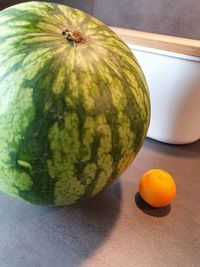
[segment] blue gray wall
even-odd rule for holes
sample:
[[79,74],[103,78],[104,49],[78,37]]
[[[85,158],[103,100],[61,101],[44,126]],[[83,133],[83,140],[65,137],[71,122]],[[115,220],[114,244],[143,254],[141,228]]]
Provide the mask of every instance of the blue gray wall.
[[[146,31],[177,36],[198,39],[200,40],[200,0],[51,0],[53,1],[69,5],[80,9],[88,13],[93,15],[109,25],[135,29],[137,30]],[[0,9],[13,4],[21,2],[26,0],[0,0]]]

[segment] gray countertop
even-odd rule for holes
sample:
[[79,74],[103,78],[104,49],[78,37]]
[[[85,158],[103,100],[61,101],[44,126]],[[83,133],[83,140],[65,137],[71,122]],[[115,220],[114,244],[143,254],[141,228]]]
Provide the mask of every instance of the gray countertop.
[[[169,145],[146,139],[145,143],[132,165],[115,183],[93,198],[78,204],[66,207],[42,207],[19,201],[0,193],[0,267],[55,267],[94,266],[119,267],[178,266],[188,267],[195,266],[200,266],[200,147],[200,141],[189,145],[179,146]],[[150,168],[161,168],[168,171],[173,175],[177,185],[177,196],[170,206],[160,209],[153,209],[142,201],[137,193],[139,177]]]

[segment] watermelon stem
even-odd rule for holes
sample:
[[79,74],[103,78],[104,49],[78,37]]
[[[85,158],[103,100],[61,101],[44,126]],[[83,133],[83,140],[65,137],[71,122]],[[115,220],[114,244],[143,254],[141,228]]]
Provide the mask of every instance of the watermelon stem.
[[63,31],[62,34],[63,35],[64,35],[69,44],[75,47],[79,46],[80,45],[85,43],[86,41],[82,34],[80,32],[76,31],[71,31],[67,29]]

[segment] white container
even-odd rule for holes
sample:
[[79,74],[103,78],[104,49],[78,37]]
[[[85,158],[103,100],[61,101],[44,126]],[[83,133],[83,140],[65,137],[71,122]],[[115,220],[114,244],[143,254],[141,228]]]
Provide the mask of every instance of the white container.
[[184,144],[193,142],[200,139],[200,58],[198,57],[181,54],[172,52],[139,46],[130,44],[129,46],[136,57],[146,77],[150,92],[151,104],[151,118],[149,130],[147,136],[163,142],[175,144]]
[[151,106],[151,118],[150,125],[147,136],[160,141],[173,144],[185,144],[194,142],[200,139],[200,40],[195,40],[146,32],[137,31],[128,29],[112,27],[110,28],[123,39],[130,47],[137,59],[144,73],[150,90]]
[[163,142],[175,144],[184,144],[193,142],[200,139],[200,58],[157,49],[133,45],[129,45],[137,59],[146,77],[150,92],[151,104],[151,118],[150,125],[147,136]]

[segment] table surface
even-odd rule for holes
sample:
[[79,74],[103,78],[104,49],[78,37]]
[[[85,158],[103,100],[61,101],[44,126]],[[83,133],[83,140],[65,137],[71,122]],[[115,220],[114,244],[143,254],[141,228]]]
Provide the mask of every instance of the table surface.
[[[128,267],[181,266],[185,267],[200,266],[200,145],[200,141],[192,144],[179,146],[163,144],[147,138],[144,145],[133,163],[125,173],[113,184],[95,197],[78,204],[66,207],[41,207],[17,200],[0,193],[0,267],[62,267],[89,266]],[[152,168],[161,168],[166,170],[174,176],[177,186],[177,196],[170,206],[160,209],[154,209],[143,202],[138,194],[138,179],[146,171]]]

